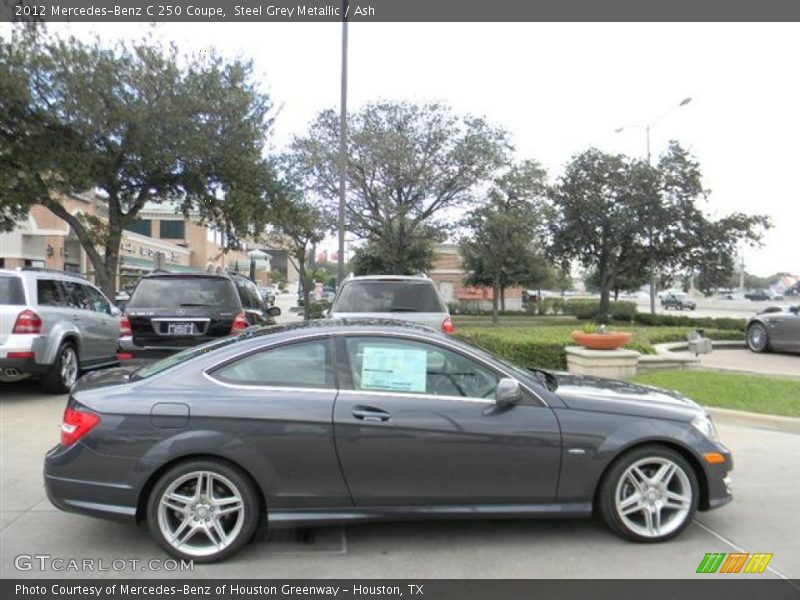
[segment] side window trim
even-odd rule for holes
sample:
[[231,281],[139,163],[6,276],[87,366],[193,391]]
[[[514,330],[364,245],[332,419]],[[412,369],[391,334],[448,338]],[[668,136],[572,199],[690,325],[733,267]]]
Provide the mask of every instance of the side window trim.
[[[204,369],[202,373],[205,378],[218,385],[235,389],[256,390],[260,389],[271,390],[284,390],[339,391],[338,383],[339,379],[336,372],[335,365],[333,341],[329,335],[297,340],[290,340],[283,342],[277,342],[268,346],[258,348],[244,354],[235,356]],[[258,383],[234,383],[213,375],[218,371],[234,363],[264,352],[290,346],[313,342],[322,341],[326,348],[326,366],[331,374],[331,385],[311,386],[277,385]]]

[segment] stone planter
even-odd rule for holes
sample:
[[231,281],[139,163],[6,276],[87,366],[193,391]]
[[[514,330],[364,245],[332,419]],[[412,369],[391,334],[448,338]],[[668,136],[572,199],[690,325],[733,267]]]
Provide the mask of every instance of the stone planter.
[[616,379],[625,379],[634,376],[637,371],[637,367],[640,356],[638,352],[624,349],[608,350],[593,350],[578,346],[570,346],[565,348],[568,367],[568,371],[574,373]]
[[623,346],[631,340],[631,332],[625,332],[585,333],[581,331],[573,331],[571,335],[574,341],[585,348],[593,350],[614,350]]

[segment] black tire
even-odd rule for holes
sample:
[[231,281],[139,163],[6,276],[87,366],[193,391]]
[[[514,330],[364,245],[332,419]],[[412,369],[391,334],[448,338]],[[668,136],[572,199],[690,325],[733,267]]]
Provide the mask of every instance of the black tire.
[[[259,524],[262,510],[259,494],[251,479],[239,468],[224,461],[215,459],[186,460],[177,464],[165,472],[155,484],[149,496],[147,506],[147,523],[148,529],[156,542],[170,554],[176,557],[201,563],[220,562],[236,553],[250,541]],[[185,520],[190,523],[201,522],[194,525],[197,529],[197,533],[190,534],[183,542],[198,538],[198,546],[202,545],[204,537],[208,545],[211,540],[202,528],[214,528],[202,523],[203,519],[196,519],[197,511],[188,510],[184,513],[168,509],[160,513],[161,498],[172,485],[184,478],[197,472],[210,473],[219,479],[213,485],[222,485],[223,492],[232,485],[235,489],[233,493],[241,498],[242,513],[235,515],[235,521],[226,521],[222,523],[222,528],[229,527],[228,532],[233,532],[231,541],[219,550],[198,555],[191,545],[185,551],[176,547],[167,539],[166,534],[162,529],[162,522],[169,526],[169,521],[175,522]],[[215,518],[211,512],[204,521]],[[186,508],[190,509],[191,503],[186,503]],[[191,477],[185,485],[191,485]],[[200,504],[193,500],[195,508]]]
[[748,326],[746,333],[746,339],[748,348],[752,351],[758,353],[770,351],[771,347],[770,346],[769,334],[766,326],[762,323],[758,322],[754,322]]
[[[659,445],[647,445],[632,450],[624,454],[613,463],[602,480],[597,495],[598,513],[613,532],[622,538],[636,542],[653,543],[666,541],[677,536],[690,524],[698,506],[700,490],[696,475],[691,465],[680,453],[667,447]],[[685,477],[681,477],[678,482],[687,488],[681,492],[692,495],[682,510],[659,509],[659,514],[663,515],[662,510],[675,517],[675,521],[666,521],[663,534],[643,535],[629,525],[619,512],[616,501],[618,489],[623,489],[627,485],[625,477],[628,469],[640,462],[649,460],[658,461],[669,461],[678,467]],[[638,512],[632,512],[635,520],[639,517]],[[644,516],[642,513],[643,528],[646,528]]]
[[[61,344],[56,354],[56,358],[50,370],[41,377],[40,382],[42,388],[45,392],[53,394],[61,394],[68,393],[72,385],[80,376],[79,357],[77,350],[74,344],[68,341]],[[74,370],[71,366],[68,372],[75,374],[67,377],[64,370],[69,362],[74,360]]]

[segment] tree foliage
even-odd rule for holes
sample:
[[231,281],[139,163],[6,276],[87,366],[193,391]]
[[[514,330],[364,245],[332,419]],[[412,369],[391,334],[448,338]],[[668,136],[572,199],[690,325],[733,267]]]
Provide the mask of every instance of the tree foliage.
[[499,303],[507,286],[524,285],[536,287],[552,276],[553,269],[545,258],[542,246],[544,223],[543,213],[546,184],[546,173],[537,162],[527,161],[512,167],[495,179],[487,193],[486,202],[468,213],[462,222],[469,235],[461,239],[460,246],[464,267],[468,274],[467,283],[475,285],[491,285],[493,289],[493,319],[497,321]]
[[[251,234],[263,224],[262,191],[269,174],[261,154],[271,125],[272,101],[254,84],[251,62],[225,61],[213,52],[203,56],[180,57],[175,46],[165,47],[148,39],[106,47],[96,40],[90,43],[50,36],[41,27],[15,28],[10,39],[0,39],[0,227],[7,230],[26,217],[32,205],[40,203],[72,227],[94,268],[96,280],[107,292],[113,292],[122,232],[148,203],[173,202],[179,211],[198,214],[201,221],[214,223],[225,232],[229,245],[235,247],[242,236]],[[69,213],[61,201],[64,195],[98,189],[105,205],[102,216],[90,219]]]
[[655,166],[619,155],[610,155],[593,148],[573,157],[552,193],[554,216],[551,222],[554,254],[565,260],[577,260],[586,270],[594,272],[601,295],[601,311],[607,313],[610,293],[620,281],[636,280],[653,268],[666,275],[699,270],[716,264],[726,268],[741,243],[759,244],[764,229],[771,225],[767,216],[733,213],[717,220],[710,219],[699,206],[708,193],[702,188],[699,164],[677,143],[672,142]]
[[[368,243],[360,252],[361,262],[384,273],[408,273],[426,269],[429,254],[425,247],[432,231],[444,233],[452,230],[453,224],[447,217],[450,210],[473,202],[476,185],[490,177],[506,160],[510,149],[505,132],[476,117],[455,115],[450,108],[439,104],[417,105],[404,102],[382,102],[370,104],[348,116],[347,181],[347,228]],[[334,204],[339,192],[339,116],[334,110],[325,110],[314,120],[306,136],[294,139],[293,148],[301,164],[307,187]]]

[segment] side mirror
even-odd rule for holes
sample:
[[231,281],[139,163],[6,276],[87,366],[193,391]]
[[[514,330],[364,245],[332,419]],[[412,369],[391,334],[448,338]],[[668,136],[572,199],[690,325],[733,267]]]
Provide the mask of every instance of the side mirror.
[[519,383],[517,380],[509,378],[502,378],[498,383],[495,395],[495,401],[498,406],[509,406],[518,403],[522,398],[522,391]]
[[276,317],[281,315],[281,310],[278,306],[272,306],[267,309],[267,314],[272,317]]
[[112,305],[110,305],[110,312],[111,316],[118,317],[122,315],[122,313],[121,309],[116,306]]

